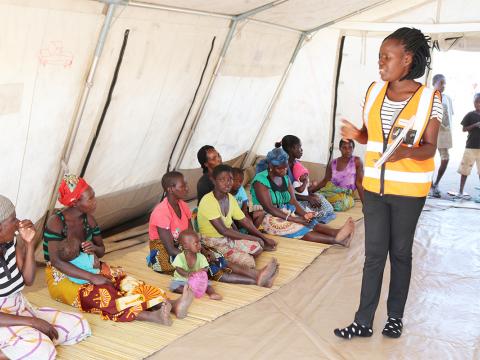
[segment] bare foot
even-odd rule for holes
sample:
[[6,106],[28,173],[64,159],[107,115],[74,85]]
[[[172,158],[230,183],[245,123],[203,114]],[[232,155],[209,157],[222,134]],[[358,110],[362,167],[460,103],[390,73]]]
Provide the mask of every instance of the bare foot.
[[193,293],[191,289],[188,285],[184,285],[183,292],[181,296],[173,302],[172,312],[176,315],[177,318],[182,319],[186,317],[188,312],[188,309],[192,302],[194,297]]
[[271,278],[269,279],[265,287],[270,288],[272,287],[275,279],[278,276],[279,272],[279,266],[278,263],[275,271]]
[[163,302],[159,311],[160,313],[160,318],[163,324],[166,325],[171,326],[172,324],[172,320],[170,314],[172,307],[172,305],[168,302]]
[[270,279],[273,275],[275,272],[277,268],[277,262],[276,258],[272,258],[268,264],[262,269],[258,272],[257,279],[257,285],[262,287],[266,287]]
[[335,239],[338,244],[343,246],[345,247],[349,247],[355,227],[355,223],[351,217],[349,217],[342,228],[340,230],[337,234]]
[[216,293],[211,293],[213,294],[209,294],[209,298],[213,300],[222,300],[223,298],[220,294]]
[[148,311],[142,312],[146,315],[149,315],[144,320],[152,321],[158,323],[168,326],[172,326],[172,320],[170,314],[170,313],[172,306],[169,302],[164,302],[158,305],[160,307],[153,311]]

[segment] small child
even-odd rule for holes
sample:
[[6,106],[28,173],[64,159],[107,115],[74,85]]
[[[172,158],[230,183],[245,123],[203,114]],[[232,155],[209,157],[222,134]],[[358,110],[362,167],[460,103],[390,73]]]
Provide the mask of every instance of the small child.
[[248,197],[246,192],[243,186],[244,176],[244,170],[239,168],[232,168],[233,178],[233,184],[230,192],[236,199],[239,206],[242,210],[246,217],[251,220],[251,217],[249,213],[248,204]]
[[[101,265],[98,257],[94,254],[88,254],[84,252],[80,252],[79,256],[74,259],[70,261],[71,264],[85,271],[96,274],[100,274],[100,267]],[[72,282],[83,285],[89,282],[86,280],[68,276],[68,279]]]
[[[207,272],[209,266],[207,258],[201,253],[201,244],[198,234],[192,230],[187,229],[181,232],[178,239],[183,251],[176,256],[172,264],[176,269],[174,273],[170,288],[173,292],[182,293],[184,287],[187,283],[189,277],[195,273],[201,271]],[[206,291],[210,299],[217,300],[221,300],[222,296],[215,292],[209,281]]]
[[296,161],[293,167],[292,171],[294,179],[293,186],[297,194],[307,196],[309,195],[309,189],[310,184],[309,177],[309,173],[308,169],[303,166],[299,161]]

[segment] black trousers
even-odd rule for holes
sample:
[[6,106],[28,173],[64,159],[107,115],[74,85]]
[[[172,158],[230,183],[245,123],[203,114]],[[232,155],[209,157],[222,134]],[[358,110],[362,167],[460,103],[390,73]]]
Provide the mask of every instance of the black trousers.
[[425,202],[425,197],[420,198],[391,195],[382,195],[366,191],[363,208],[365,227],[365,259],[359,308],[355,316],[355,321],[360,324],[371,327],[373,323],[374,315],[379,302],[386,259],[388,254],[390,256],[391,272],[390,284],[387,305],[388,317],[402,318],[408,294],[412,264],[412,249],[414,236],[417,223]]

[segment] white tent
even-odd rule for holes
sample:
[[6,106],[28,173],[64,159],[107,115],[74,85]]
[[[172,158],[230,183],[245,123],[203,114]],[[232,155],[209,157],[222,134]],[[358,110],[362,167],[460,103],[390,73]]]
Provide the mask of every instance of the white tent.
[[[480,46],[480,5],[478,0],[276,0],[155,0],[139,1],[103,0],[0,0],[0,21],[3,31],[0,41],[0,146],[2,157],[1,192],[15,201],[19,214],[40,222],[55,203],[56,186],[64,171],[83,174],[93,186],[99,199],[97,218],[102,226],[111,226],[144,213],[158,200],[161,190],[159,181],[167,169],[197,169],[196,150],[205,143],[217,147],[225,160],[237,158],[244,166],[250,165],[257,155],[266,153],[284,134],[294,133],[303,140],[305,160],[325,164],[337,140],[337,119],[344,115],[359,122],[359,104],[365,88],[376,76],[376,57],[379,42],[389,32],[405,24],[419,28],[430,34],[441,49],[479,50]],[[198,169],[190,173],[192,189]]]

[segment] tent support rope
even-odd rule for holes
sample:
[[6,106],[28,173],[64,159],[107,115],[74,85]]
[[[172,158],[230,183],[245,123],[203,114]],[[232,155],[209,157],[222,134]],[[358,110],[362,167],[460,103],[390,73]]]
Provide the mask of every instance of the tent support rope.
[[214,48],[216,39],[215,35],[212,40],[210,49],[199,81],[196,89],[190,106],[184,120],[173,147],[171,152],[169,158],[167,166],[167,172],[171,171],[171,162],[179,141],[183,133],[186,124],[196,100],[199,90],[203,82],[204,76],[210,62],[210,58]]
[[340,78],[342,62],[343,58],[343,52],[345,40],[345,36],[341,36],[340,43],[338,54],[338,59],[336,76],[335,80],[334,97],[332,115],[331,136],[331,140],[329,148],[329,155],[327,164],[329,164],[332,158],[334,146],[335,139],[336,119],[336,115],[338,99],[338,87]]
[[113,92],[117,82],[119,73],[123,59],[127,43],[130,30],[126,29],[124,33],[123,41],[111,83],[106,101],[98,124],[96,130],[95,134],[90,144],[80,175],[82,178],[85,174],[92,154],[101,130],[109,107],[112,99]]

